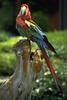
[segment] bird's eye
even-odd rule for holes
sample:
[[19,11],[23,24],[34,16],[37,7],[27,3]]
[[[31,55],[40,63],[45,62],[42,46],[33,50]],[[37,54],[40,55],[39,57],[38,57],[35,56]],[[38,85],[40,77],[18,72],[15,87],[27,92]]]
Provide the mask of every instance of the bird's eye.
[[21,14],[24,15],[26,14],[26,7],[24,6],[22,7],[21,8]]

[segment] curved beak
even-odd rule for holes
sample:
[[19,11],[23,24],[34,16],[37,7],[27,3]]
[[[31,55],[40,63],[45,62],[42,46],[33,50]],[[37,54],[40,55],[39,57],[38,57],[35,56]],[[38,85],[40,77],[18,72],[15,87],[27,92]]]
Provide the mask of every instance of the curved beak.
[[26,13],[26,7],[24,6],[25,7],[21,7],[20,13],[22,14],[20,15],[25,15]]

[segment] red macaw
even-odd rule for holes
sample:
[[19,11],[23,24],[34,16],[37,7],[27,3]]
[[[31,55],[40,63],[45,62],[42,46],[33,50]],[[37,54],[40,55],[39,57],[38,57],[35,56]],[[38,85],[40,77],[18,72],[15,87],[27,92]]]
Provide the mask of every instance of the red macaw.
[[34,42],[36,42],[39,47],[41,50],[45,60],[50,71],[53,76],[54,79],[58,89],[59,89],[60,85],[59,84],[59,80],[57,74],[56,74],[52,64],[51,61],[50,61],[47,53],[46,50],[49,49],[55,53],[56,53],[56,52],[53,46],[51,45],[46,36],[42,30],[32,19],[30,10],[28,5],[26,4],[22,4],[19,12],[16,18],[16,27],[19,32],[22,36],[26,37]]

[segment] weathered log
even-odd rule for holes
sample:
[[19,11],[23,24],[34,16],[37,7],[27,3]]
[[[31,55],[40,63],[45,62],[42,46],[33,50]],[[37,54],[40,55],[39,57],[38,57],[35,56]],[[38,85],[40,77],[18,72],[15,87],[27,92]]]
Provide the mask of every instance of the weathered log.
[[[14,74],[10,77],[8,81],[7,81],[3,84],[0,86],[0,100],[31,100],[31,96],[32,86],[33,79],[36,73],[40,72],[41,68],[41,66],[40,61],[37,57],[37,54],[34,55],[34,57],[33,61],[30,61],[30,57],[31,49],[30,42],[27,40],[21,40],[15,44],[13,49],[14,49],[16,56],[16,68]],[[39,66],[40,66],[40,68],[38,67]],[[38,64],[39,62],[39,65]]]
[[29,41],[26,40],[22,41],[23,40],[19,41],[14,47],[14,49],[16,56],[16,58],[17,62],[16,60],[17,64],[16,65],[16,69],[14,73],[7,82],[4,83],[6,84],[1,85],[0,90],[0,100],[30,100],[31,96],[30,98],[32,86],[30,72],[30,67],[29,69],[30,65],[30,45]]

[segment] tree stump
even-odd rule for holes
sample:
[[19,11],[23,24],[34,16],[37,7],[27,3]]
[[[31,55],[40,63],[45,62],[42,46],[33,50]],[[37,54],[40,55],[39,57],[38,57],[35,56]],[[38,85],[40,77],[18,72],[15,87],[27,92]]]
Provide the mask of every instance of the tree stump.
[[[31,96],[32,86],[33,79],[36,73],[40,72],[41,66],[39,65],[38,65],[38,63],[39,62],[40,65],[40,61],[36,59],[36,60],[34,59],[38,57],[34,56],[34,58],[32,62],[31,62],[30,58],[31,50],[30,42],[27,40],[21,40],[15,44],[13,48],[14,51],[16,55],[16,68],[14,74],[10,77],[8,81],[7,81],[3,84],[0,86],[0,100],[31,100]],[[38,69],[37,65],[38,66],[40,66],[40,69]],[[38,62],[37,63],[35,62],[38,61]],[[35,69],[37,70],[34,70]]]

